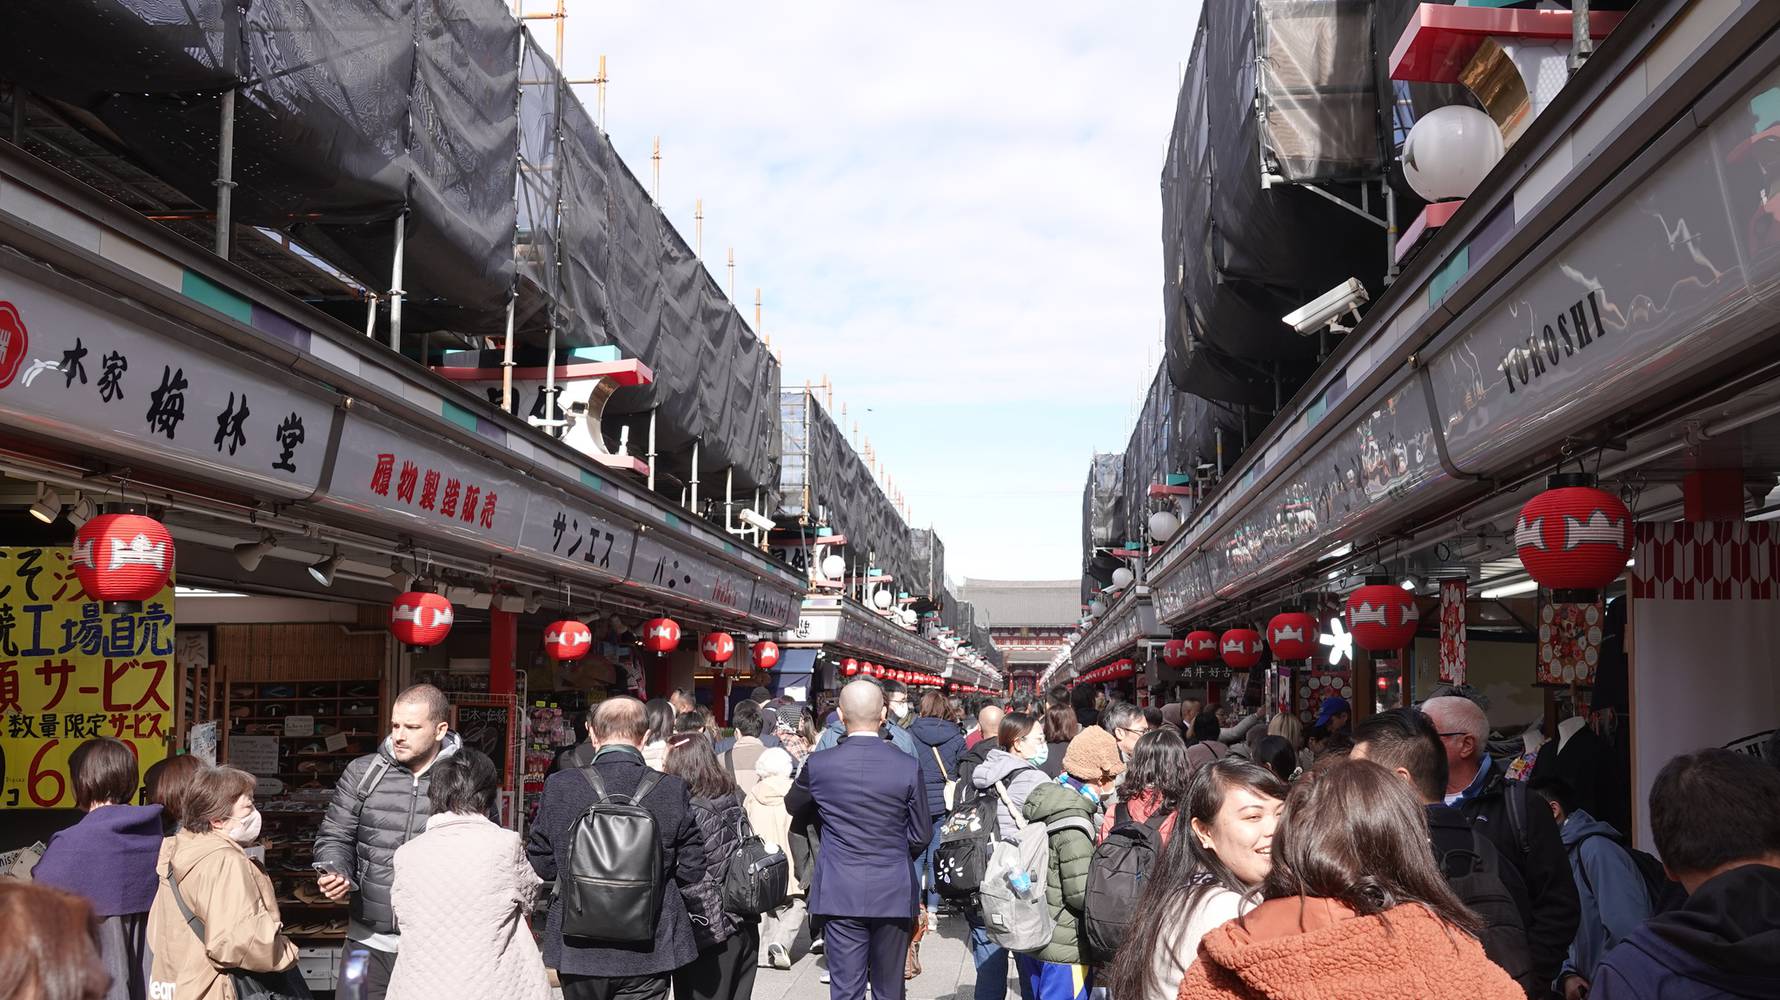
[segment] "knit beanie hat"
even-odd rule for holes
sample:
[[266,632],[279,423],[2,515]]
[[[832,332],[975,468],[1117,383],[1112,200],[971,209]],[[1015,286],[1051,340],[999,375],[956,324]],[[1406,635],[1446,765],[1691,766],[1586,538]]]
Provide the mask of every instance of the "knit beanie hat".
[[789,776],[793,773],[795,761],[787,751],[778,747],[772,747],[762,752],[756,761],[755,772],[758,778],[772,775]]
[[1063,756],[1064,771],[1072,777],[1089,784],[1101,784],[1120,776],[1125,769],[1115,738],[1103,728],[1096,725],[1086,727],[1071,740]]

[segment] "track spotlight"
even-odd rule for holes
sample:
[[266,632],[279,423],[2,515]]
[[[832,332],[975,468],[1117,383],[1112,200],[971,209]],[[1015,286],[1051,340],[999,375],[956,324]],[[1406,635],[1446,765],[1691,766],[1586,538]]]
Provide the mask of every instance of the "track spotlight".
[[335,546],[329,556],[307,567],[310,576],[320,585],[326,587],[332,587],[340,559],[339,547]]
[[233,551],[236,560],[243,570],[250,572],[256,571],[264,557],[276,547],[277,539],[271,532],[263,532],[259,540],[252,542],[245,542],[234,546]]
[[76,501],[68,509],[66,515],[72,526],[78,529],[82,527],[97,514],[97,506],[92,499],[84,495],[77,495]]
[[37,495],[29,510],[33,517],[46,524],[54,522],[61,514],[61,500],[56,491],[45,483],[39,482],[37,489]]
[[398,591],[406,591],[412,588],[416,576],[404,567],[400,559],[392,559],[391,566],[391,573],[388,578],[389,586]]

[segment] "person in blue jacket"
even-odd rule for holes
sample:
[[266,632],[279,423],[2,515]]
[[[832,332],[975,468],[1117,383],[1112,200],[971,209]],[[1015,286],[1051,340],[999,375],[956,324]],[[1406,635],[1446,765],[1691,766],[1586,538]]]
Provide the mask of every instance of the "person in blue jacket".
[[1532,780],[1530,790],[1545,799],[1559,827],[1561,839],[1567,852],[1580,902],[1580,916],[1577,933],[1555,986],[1565,997],[1585,995],[1603,957],[1651,917],[1652,903],[1642,874],[1623,844],[1622,834],[1611,825],[1595,818],[1579,805],[1577,792],[1563,778],[1548,777]]
[[1753,757],[1721,749],[1710,749],[1672,759],[1657,775],[1650,794],[1650,831],[1665,869],[1690,893],[1682,907],[1652,917],[1609,952],[1598,968],[1587,995],[1592,1000],[1716,1000],[1720,998],[1780,997],[1780,807],[1780,772]]

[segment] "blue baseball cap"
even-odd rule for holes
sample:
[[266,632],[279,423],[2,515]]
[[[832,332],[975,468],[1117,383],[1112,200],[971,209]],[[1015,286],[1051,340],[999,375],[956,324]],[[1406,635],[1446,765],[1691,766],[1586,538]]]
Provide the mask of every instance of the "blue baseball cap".
[[1343,697],[1336,695],[1324,699],[1321,703],[1315,726],[1326,726],[1335,714],[1351,713],[1351,707],[1348,701]]

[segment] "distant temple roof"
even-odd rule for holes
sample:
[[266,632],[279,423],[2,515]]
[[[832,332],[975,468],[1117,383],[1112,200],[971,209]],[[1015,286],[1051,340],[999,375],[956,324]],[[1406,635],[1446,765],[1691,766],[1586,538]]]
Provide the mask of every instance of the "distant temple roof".
[[959,590],[959,599],[970,601],[991,628],[1030,626],[1073,626],[1081,616],[1081,584],[1079,579],[1043,581],[1013,581],[966,579]]

